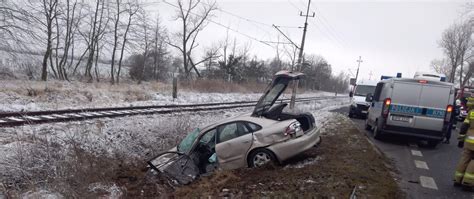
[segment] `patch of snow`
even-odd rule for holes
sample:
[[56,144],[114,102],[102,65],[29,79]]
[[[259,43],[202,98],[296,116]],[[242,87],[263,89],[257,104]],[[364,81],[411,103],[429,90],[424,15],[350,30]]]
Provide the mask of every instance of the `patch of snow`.
[[108,193],[108,194],[107,198],[114,199],[116,199],[121,198],[121,197],[123,194],[122,190],[116,184],[108,185],[101,183],[93,183],[89,185],[89,191],[94,192],[100,192],[100,193],[104,192]]
[[64,198],[61,194],[57,193],[52,193],[46,190],[41,190],[37,191],[29,191],[23,194],[22,194],[21,198],[26,199],[60,199]]
[[294,164],[290,164],[285,166],[284,169],[300,169],[306,167],[306,166],[315,164],[319,162],[319,161],[323,159],[319,156],[318,156],[314,158],[308,158]]

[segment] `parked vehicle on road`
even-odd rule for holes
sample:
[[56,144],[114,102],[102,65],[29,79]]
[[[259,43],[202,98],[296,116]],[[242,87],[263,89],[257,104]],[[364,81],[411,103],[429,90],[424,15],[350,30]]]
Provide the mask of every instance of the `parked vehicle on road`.
[[455,90],[453,84],[435,80],[396,78],[381,80],[377,85],[374,94],[367,96],[366,100],[371,103],[366,121],[366,128],[373,131],[374,137],[378,139],[385,134],[396,134],[412,136],[426,140],[430,146],[434,147],[445,138],[450,123],[451,115],[454,111],[454,104]]
[[234,169],[244,167],[258,167],[273,161],[277,163],[282,162],[311,148],[320,143],[320,133],[316,127],[314,118],[311,113],[287,113],[282,110],[288,105],[284,103],[274,105],[278,98],[285,90],[290,82],[299,80],[303,75],[302,73],[294,73],[286,71],[281,71],[276,74],[271,84],[256,105],[254,111],[251,113],[220,121],[203,128],[199,128],[190,133],[181,141],[179,145],[164,153],[160,154],[147,162],[153,170],[165,175],[180,184],[186,184],[193,181],[199,175],[211,172],[217,168],[226,169]]
[[368,81],[361,81],[360,83],[355,86],[354,90],[350,92],[351,102],[351,103],[348,116],[352,118],[353,117],[355,116],[366,117],[370,106],[370,103],[365,101],[367,94],[371,93],[373,94],[375,90],[376,84],[378,82]]

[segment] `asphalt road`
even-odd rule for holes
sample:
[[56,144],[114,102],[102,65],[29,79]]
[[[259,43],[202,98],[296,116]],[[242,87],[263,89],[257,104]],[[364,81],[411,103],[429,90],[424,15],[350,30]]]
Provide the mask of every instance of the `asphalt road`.
[[[359,129],[367,134],[370,139],[386,156],[392,160],[397,169],[398,176],[397,180],[402,190],[406,192],[407,198],[444,198],[455,199],[474,198],[474,192],[467,191],[463,190],[459,187],[454,187],[452,180],[456,165],[462,150],[458,148],[456,139],[458,131],[454,130],[449,144],[440,144],[435,148],[424,147],[425,143],[419,141],[408,137],[392,136],[386,136],[382,141],[374,139],[371,132],[364,130],[365,119],[352,119]],[[349,109],[346,107],[334,111],[347,115]]]

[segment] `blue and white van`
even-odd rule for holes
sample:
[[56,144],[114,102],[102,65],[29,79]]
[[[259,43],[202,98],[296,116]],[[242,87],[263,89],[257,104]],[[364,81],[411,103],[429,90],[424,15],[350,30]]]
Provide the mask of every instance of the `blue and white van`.
[[375,139],[379,139],[384,134],[395,134],[411,136],[427,140],[429,145],[436,146],[439,142],[443,140],[448,129],[451,116],[454,111],[454,107],[455,89],[452,83],[443,82],[439,80],[418,78],[392,78],[379,81],[373,95],[369,95],[366,100],[370,102],[370,106],[366,122],[366,130],[373,130]]

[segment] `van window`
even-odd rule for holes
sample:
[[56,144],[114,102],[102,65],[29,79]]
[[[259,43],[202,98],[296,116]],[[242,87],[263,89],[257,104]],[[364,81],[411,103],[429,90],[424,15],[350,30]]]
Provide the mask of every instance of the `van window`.
[[419,103],[420,95],[422,91],[422,85],[418,83],[402,82],[396,82],[393,87],[392,95],[392,103],[417,106]]
[[451,95],[450,93],[452,88],[448,87],[440,86],[429,84],[427,84],[423,86],[422,91],[420,98],[420,106],[428,107],[433,108],[437,108],[444,109],[449,103],[450,105],[450,101],[449,99]]
[[384,84],[385,83],[378,83],[375,90],[373,97],[373,100],[378,102],[379,100],[380,102],[380,98],[381,94]]

